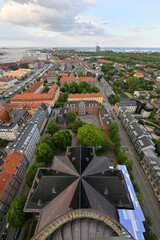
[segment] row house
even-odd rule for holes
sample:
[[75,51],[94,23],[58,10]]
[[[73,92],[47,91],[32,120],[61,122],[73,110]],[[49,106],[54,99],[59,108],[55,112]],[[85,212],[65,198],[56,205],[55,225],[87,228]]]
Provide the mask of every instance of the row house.
[[125,129],[127,129],[129,125],[130,124],[134,122],[138,122],[137,121],[126,109],[124,111],[124,109],[120,111],[118,117],[119,117],[121,121],[123,126],[124,126]]
[[7,145],[6,150],[7,153],[14,152],[14,151],[18,152],[23,153],[29,162],[30,162],[33,156],[38,144],[40,140],[40,132],[39,132],[37,124],[30,123],[22,128],[21,132],[18,137],[14,142],[11,142]]
[[103,102],[103,94],[99,93],[95,93],[89,94],[89,93],[87,94],[69,94],[68,97],[68,102],[73,101],[96,101],[100,103],[101,105]]
[[43,92],[44,88],[43,83],[43,81],[36,81],[35,83],[28,88],[25,92],[25,95],[27,93],[28,94],[29,93],[38,94],[42,92]]
[[100,81],[100,83],[103,88],[103,89],[107,96],[110,96],[108,95],[114,94],[115,96],[115,93],[112,88],[104,78],[101,78]]
[[42,103],[40,107],[38,109],[34,114],[30,121],[31,123],[36,124],[37,124],[38,129],[40,133],[41,134],[48,120],[49,116],[49,114],[47,106],[43,103]]
[[143,160],[142,158],[141,164],[144,170],[145,174],[146,174],[151,185],[154,191],[155,195],[160,202],[160,158],[157,158],[157,156],[152,156],[152,157],[145,155],[144,154]]
[[79,115],[93,114],[98,114],[100,106],[100,104],[96,101],[68,101],[68,102],[64,104],[64,109],[65,107],[68,111],[72,111]]
[[66,76],[62,76],[60,80],[61,87],[65,82],[68,84],[72,83],[70,82],[75,82],[79,85],[80,82],[84,82],[84,81],[90,84],[91,88],[92,87],[95,85],[95,81],[93,77],[77,77],[79,76],[75,77],[71,77],[73,76],[68,77]]
[[3,215],[8,209],[16,194],[18,189],[24,178],[24,175],[27,169],[29,164],[27,159],[25,158],[24,154],[16,152],[11,152],[13,153],[8,154],[3,164],[0,168],[0,220]]
[[5,89],[7,89],[14,86],[16,82],[19,82],[17,81],[19,80],[6,77],[2,77],[4,78],[0,78],[0,91],[1,93],[5,91],[7,90]]
[[114,109],[115,112],[118,117],[119,112],[121,108],[127,108],[125,109],[131,113],[135,113],[135,112],[137,108],[137,104],[136,100],[132,100],[128,99],[128,101],[122,101],[118,103],[115,104]]
[[110,126],[110,125],[112,122],[107,110],[104,108],[102,109],[100,109],[99,112],[99,118],[102,130],[108,130]]
[[135,149],[138,153],[139,155],[141,154],[143,150],[150,149],[155,150],[155,146],[151,139],[150,135],[148,132],[142,125],[138,124],[137,120],[128,112],[127,113],[126,109],[121,109],[121,110],[118,116],[120,118],[121,122],[125,129]]

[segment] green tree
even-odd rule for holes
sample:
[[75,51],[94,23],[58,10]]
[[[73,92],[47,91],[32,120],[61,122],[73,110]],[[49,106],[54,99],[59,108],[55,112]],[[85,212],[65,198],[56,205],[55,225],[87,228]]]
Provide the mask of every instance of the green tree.
[[82,121],[77,120],[75,121],[74,122],[71,127],[73,132],[77,134],[78,133],[78,129],[84,125],[87,124]]
[[88,93],[90,90],[91,89],[90,84],[84,81],[79,83],[78,92],[81,93]]
[[52,135],[57,131],[58,131],[58,126],[55,121],[51,119],[51,121],[50,119],[47,125],[47,131],[46,132]]
[[7,98],[6,103],[10,103],[10,100],[8,99]]
[[55,150],[55,146],[54,145],[51,137],[49,136],[43,136],[40,140],[39,144],[46,143],[52,148]]
[[76,113],[75,113],[72,111],[68,111],[66,115],[68,121],[73,123],[75,120],[77,116]]
[[95,93],[99,93],[100,91],[100,89],[99,88],[94,86],[94,87],[91,88],[91,92]]
[[74,94],[78,92],[78,84],[75,82],[71,82],[69,86],[69,93],[70,93]]
[[57,79],[59,82],[62,76],[60,75],[59,74]]
[[47,143],[42,143],[40,144],[39,144],[35,152],[36,157],[36,161],[39,162],[52,162],[54,155],[54,149],[50,147]]
[[57,132],[53,135],[52,139],[56,147],[57,148],[64,149],[64,150],[69,146],[71,146],[72,138],[72,136],[69,131],[65,130],[62,130]]
[[157,94],[160,94],[160,88],[156,88],[155,90]]
[[87,124],[83,126],[84,127],[79,128],[78,132],[77,137],[81,144],[85,146],[93,146],[95,147],[100,145],[103,141],[104,137],[101,131],[98,127],[94,125],[89,125]]
[[15,228],[21,229],[24,225],[28,218],[28,214],[24,213],[23,210],[27,197],[25,196],[20,196],[18,197],[12,201],[12,202],[10,206],[6,216],[7,222],[9,222],[10,225]]
[[44,164],[40,163],[38,164],[34,164],[30,166],[27,170],[25,174],[25,184],[30,188],[31,188],[33,181],[35,177],[36,173],[38,169],[38,168],[43,167],[44,167]]
[[81,71],[77,71],[78,78],[79,77],[83,77],[83,73]]
[[25,92],[26,88],[24,87],[23,86],[22,91]]
[[17,93],[17,94],[21,94],[21,93],[20,89]]
[[43,93],[48,93],[49,89],[49,88],[46,84],[43,91]]
[[108,139],[104,140],[102,143],[102,147],[103,151],[108,152],[108,151],[112,151],[114,146],[114,144],[112,143],[113,142]]

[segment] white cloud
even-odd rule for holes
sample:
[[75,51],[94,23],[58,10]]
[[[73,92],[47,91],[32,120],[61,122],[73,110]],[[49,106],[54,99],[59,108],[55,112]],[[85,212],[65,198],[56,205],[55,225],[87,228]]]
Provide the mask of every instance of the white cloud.
[[125,24],[126,22],[127,21],[120,20],[115,23],[119,25],[121,24]]
[[129,30],[127,31],[136,32],[141,32],[150,30],[154,30],[157,28],[153,26],[132,26],[126,30]]

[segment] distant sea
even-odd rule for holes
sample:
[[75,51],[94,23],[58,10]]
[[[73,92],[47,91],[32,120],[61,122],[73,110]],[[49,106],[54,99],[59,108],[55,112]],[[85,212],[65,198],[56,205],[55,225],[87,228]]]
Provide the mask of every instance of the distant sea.
[[[146,50],[151,51],[160,52],[160,48],[149,48],[133,47],[101,47],[104,49],[108,49],[106,48],[110,49],[114,52],[124,52],[124,50],[139,50],[137,51],[143,50],[141,51]],[[58,49],[69,49],[67,50],[71,49],[76,50],[74,49],[83,50],[93,50],[96,48],[92,47],[62,47]]]
[[[13,47],[11,48],[0,48],[0,63],[2,63],[13,62],[18,61],[22,59],[24,53],[28,51],[30,48],[19,47]],[[107,49],[107,48],[112,50],[114,52],[124,52],[124,50],[145,50],[157,52],[160,52],[160,48],[141,48],[131,47],[133,48],[127,47],[102,47],[104,50],[104,48]],[[59,49],[63,49],[68,50],[66,49],[79,50],[93,50],[96,48],[92,47],[57,47]],[[46,47],[39,47],[35,48],[32,48],[32,50],[34,49],[36,50],[40,49],[44,49]],[[52,47],[55,48],[57,48],[56,47]],[[46,48],[48,48],[47,46]]]

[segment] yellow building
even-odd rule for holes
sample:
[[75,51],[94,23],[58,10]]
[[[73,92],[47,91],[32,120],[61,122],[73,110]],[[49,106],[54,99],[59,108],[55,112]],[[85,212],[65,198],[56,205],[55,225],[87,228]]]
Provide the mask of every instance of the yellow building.
[[103,95],[100,93],[95,93],[91,94],[69,94],[68,97],[68,101],[96,101],[100,103],[101,105],[103,102]]

